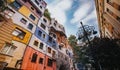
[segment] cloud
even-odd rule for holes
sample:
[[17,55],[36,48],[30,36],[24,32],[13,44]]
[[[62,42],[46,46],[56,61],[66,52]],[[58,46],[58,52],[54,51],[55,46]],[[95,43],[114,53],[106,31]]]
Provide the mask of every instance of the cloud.
[[[95,10],[94,3],[93,5],[94,1],[92,0],[81,0],[79,1],[80,3],[79,7],[73,15],[73,18],[71,19],[71,23],[78,23],[82,20],[83,22],[83,20],[88,18],[88,14],[89,15]],[[95,16],[95,14],[91,15],[94,16]]]
[[70,9],[72,5],[72,0],[58,0],[48,5],[47,8],[48,8],[50,13],[51,13],[51,17],[56,19],[59,23],[64,25],[67,20],[66,11]]

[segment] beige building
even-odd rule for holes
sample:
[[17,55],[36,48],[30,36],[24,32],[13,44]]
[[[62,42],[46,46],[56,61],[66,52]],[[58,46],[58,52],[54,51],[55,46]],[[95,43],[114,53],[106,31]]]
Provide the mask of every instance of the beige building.
[[120,0],[95,0],[97,14],[99,26],[100,34],[101,37],[116,38],[120,38]]

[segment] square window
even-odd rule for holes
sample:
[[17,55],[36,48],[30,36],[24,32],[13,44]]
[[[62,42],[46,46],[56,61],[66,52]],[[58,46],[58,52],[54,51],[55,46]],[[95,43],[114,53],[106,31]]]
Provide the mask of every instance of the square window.
[[38,34],[41,38],[42,33],[39,29]]
[[52,41],[52,37],[49,36],[48,41],[49,42],[51,43]]
[[43,38],[47,37],[45,36],[47,35],[43,34]]
[[31,62],[34,62],[35,63],[37,59],[37,56],[39,56],[35,53],[33,53]]
[[39,4],[40,3],[36,0],[35,1],[35,2],[38,6]]
[[16,28],[12,33],[13,35],[21,39],[25,39],[24,38],[26,34],[26,33],[18,28]]
[[27,20],[23,18],[21,18],[20,22],[23,22],[21,23],[26,24],[27,22]]
[[17,10],[20,10],[18,9],[22,6],[19,2],[15,1],[11,4],[13,7],[14,8]]
[[39,58],[39,64],[43,64],[43,58]]
[[28,29],[32,30],[33,28],[33,26],[30,22],[28,25]]
[[48,53],[51,53],[51,49],[52,48],[48,47]]
[[53,62],[51,61],[53,60],[48,58],[48,64],[47,65],[51,67],[52,67]]
[[29,18],[30,17],[34,22],[35,20],[36,19],[34,15],[30,14]]
[[41,23],[41,26],[45,31],[46,27],[45,25]]
[[8,55],[12,55],[16,48],[16,47],[8,43],[7,42],[1,50],[0,53],[7,54]]
[[41,42],[39,48],[42,49],[43,49],[44,44],[42,43]]
[[34,45],[37,46],[38,46],[38,41],[34,41]]
[[47,20],[44,18],[43,19],[43,20],[46,24]]

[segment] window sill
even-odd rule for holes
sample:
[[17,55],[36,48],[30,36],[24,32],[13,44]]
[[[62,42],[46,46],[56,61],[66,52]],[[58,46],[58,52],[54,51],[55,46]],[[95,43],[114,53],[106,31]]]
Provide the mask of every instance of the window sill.
[[14,57],[11,55],[0,53],[0,55],[11,57]]

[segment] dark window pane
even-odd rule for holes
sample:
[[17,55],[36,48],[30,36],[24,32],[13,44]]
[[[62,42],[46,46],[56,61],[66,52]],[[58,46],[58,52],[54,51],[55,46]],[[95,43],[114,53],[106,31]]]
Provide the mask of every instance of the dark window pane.
[[39,58],[39,64],[43,64],[43,58]]
[[41,36],[42,34],[42,32],[40,31],[38,31],[38,35]]
[[29,23],[28,28],[28,29],[32,30],[33,26],[33,25]]
[[46,26],[45,25],[41,23],[41,27],[44,29],[46,29]]
[[36,17],[35,19],[35,15],[34,17],[31,13],[29,17],[33,20],[35,21]]
[[40,43],[40,47],[38,48],[43,49],[44,44],[42,43]]
[[46,24],[47,20],[44,18],[43,19],[43,20]]
[[39,4],[40,3],[36,0],[35,1],[35,2],[38,6]]
[[17,11],[22,5],[16,1],[14,1],[12,5],[14,9],[15,8]]
[[52,67],[52,63],[53,65],[52,60],[53,59],[49,59],[48,57],[48,64],[47,65]]
[[21,23],[26,24],[27,22],[27,20],[23,18],[21,18],[20,22],[23,22]]
[[37,58],[38,55],[35,53],[34,52],[32,58],[31,62],[36,62]]
[[48,41],[49,42],[51,43],[52,41],[52,37],[49,36]]
[[34,41],[34,45],[37,46],[38,46],[38,41]]

